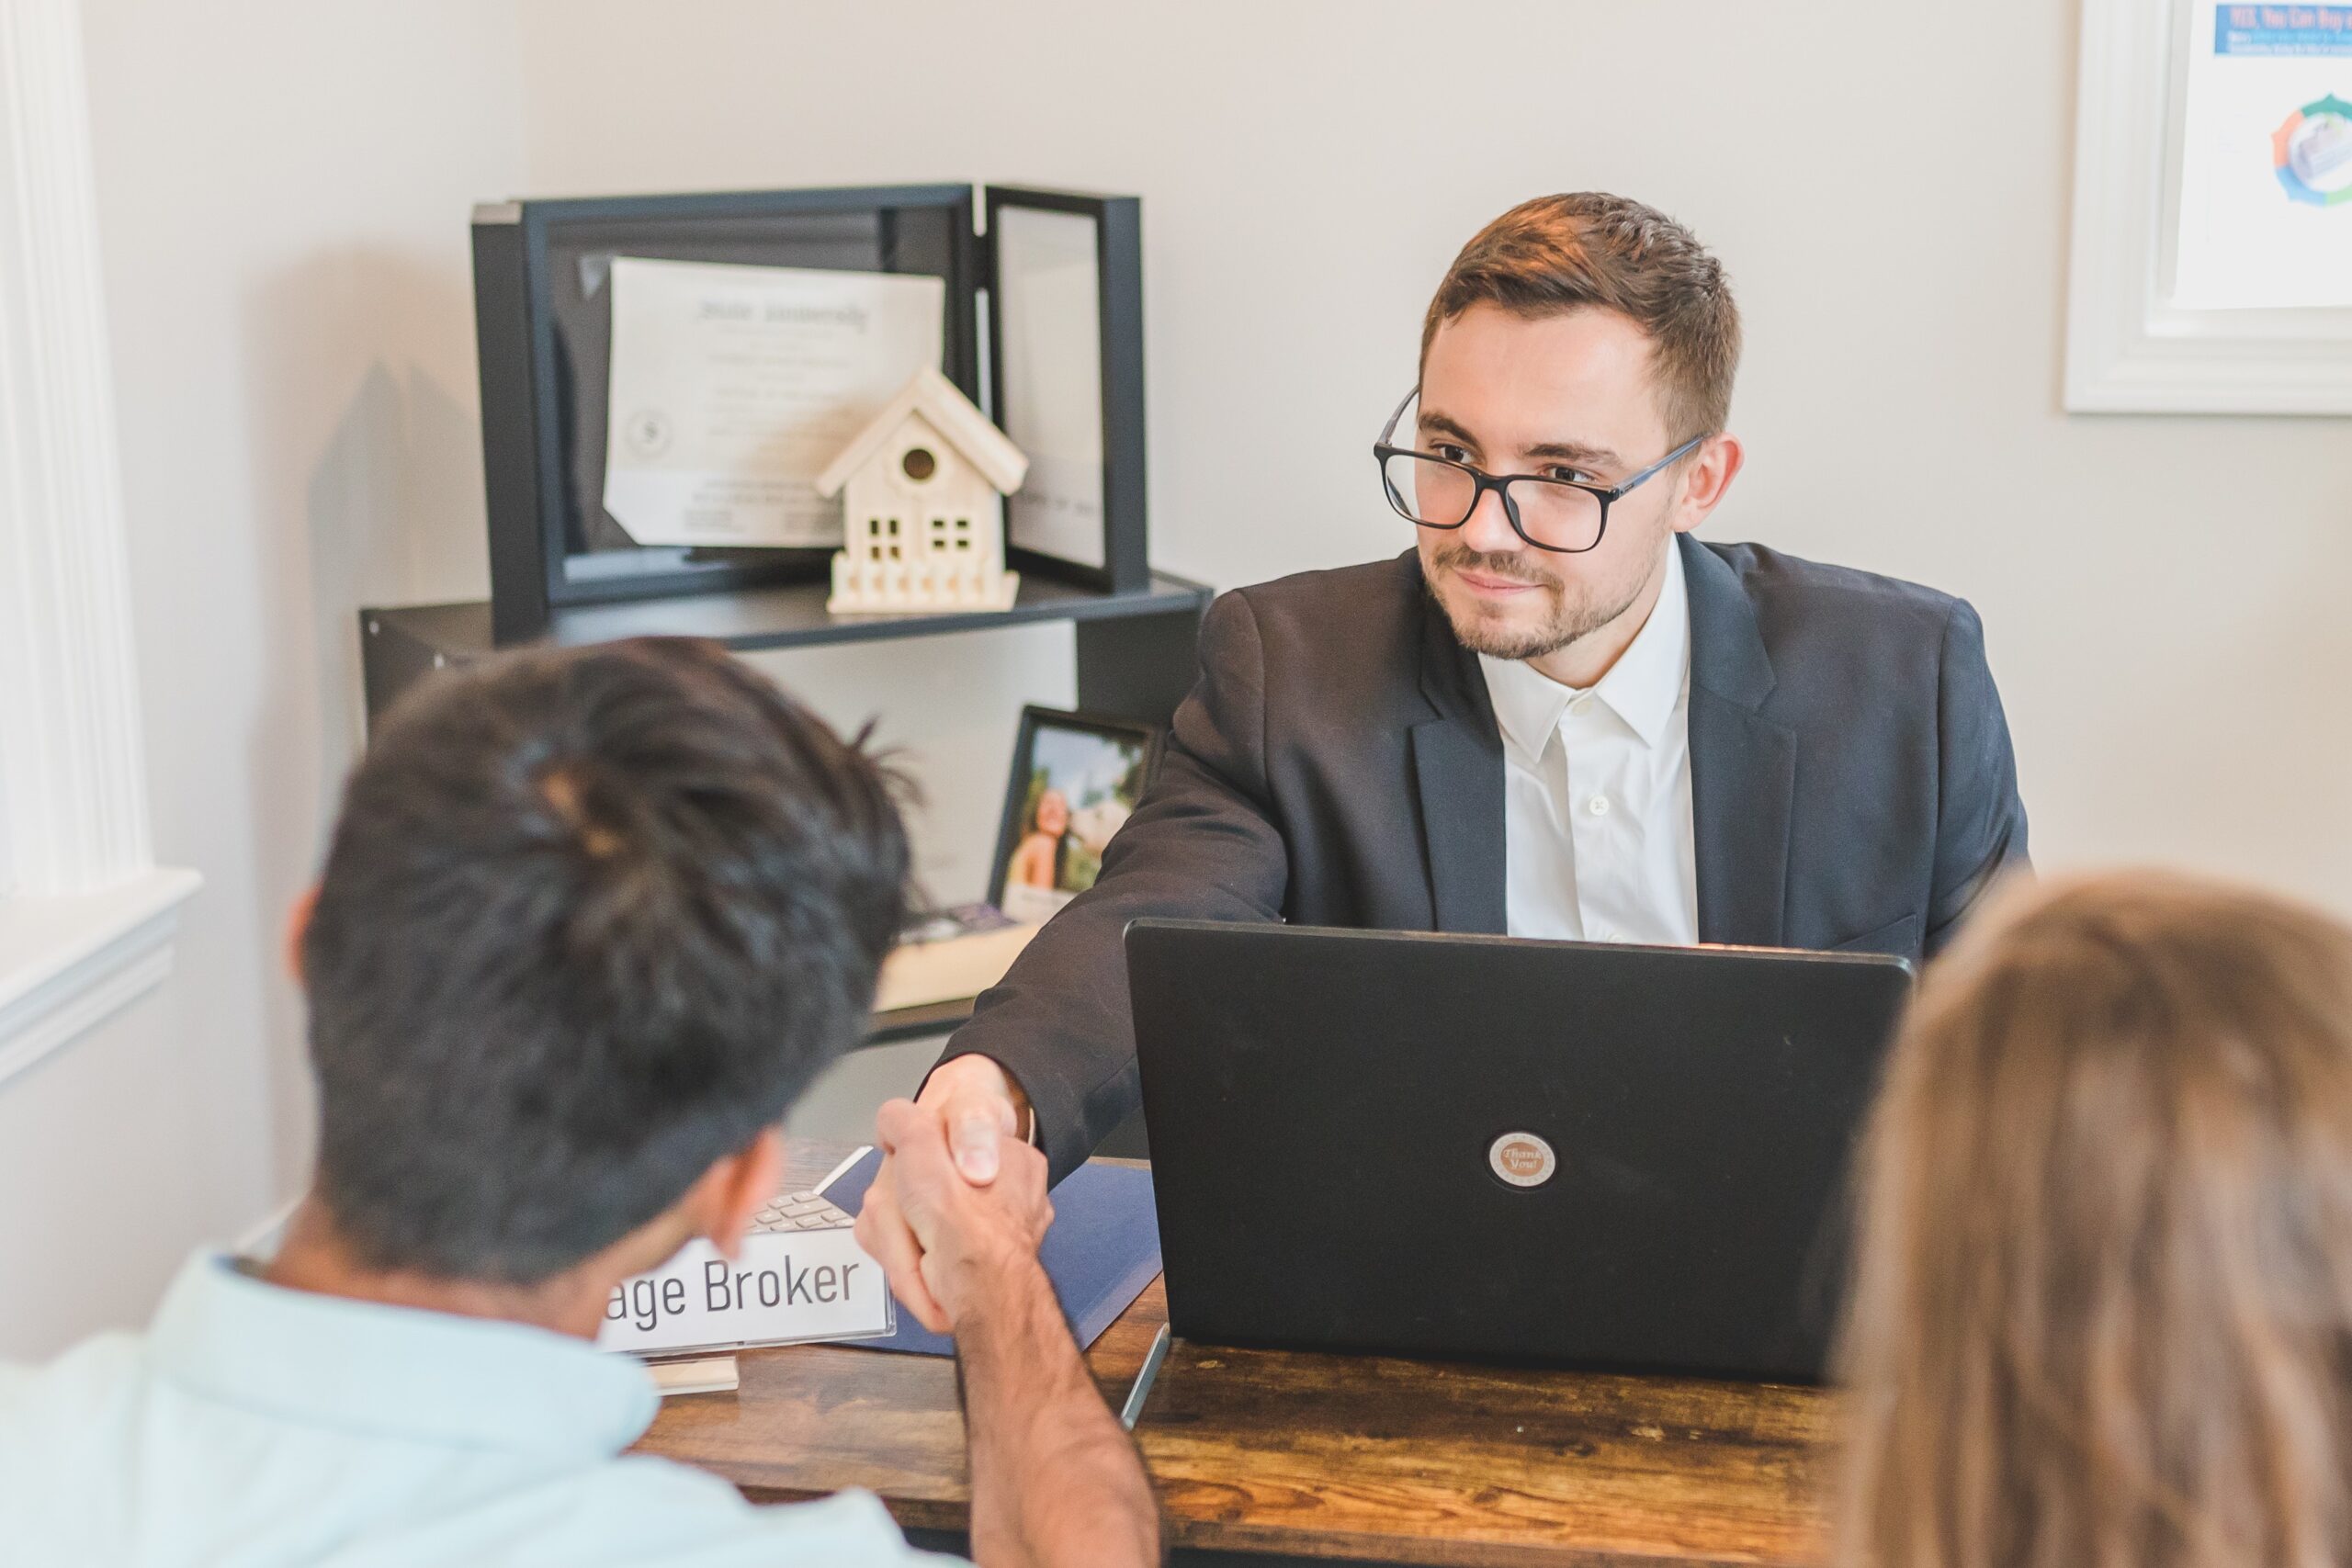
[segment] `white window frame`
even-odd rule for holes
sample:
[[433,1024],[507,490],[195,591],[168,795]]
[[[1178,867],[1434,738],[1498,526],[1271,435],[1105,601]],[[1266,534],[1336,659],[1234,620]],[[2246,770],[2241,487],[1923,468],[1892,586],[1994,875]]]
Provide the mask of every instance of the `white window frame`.
[[111,380],[98,251],[78,0],[0,0],[0,1085],[155,985],[170,971],[177,907],[200,883],[192,871],[155,867],[151,853]]
[[2323,415],[2352,413],[2352,310],[2189,310],[2169,302],[2181,165],[2190,0],[2082,0],[2064,402],[2070,412]]

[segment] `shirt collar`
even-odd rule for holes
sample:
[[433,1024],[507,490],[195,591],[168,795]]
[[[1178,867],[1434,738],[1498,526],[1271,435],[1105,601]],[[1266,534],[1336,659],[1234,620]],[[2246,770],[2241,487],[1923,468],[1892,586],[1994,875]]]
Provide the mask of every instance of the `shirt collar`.
[[529,1325],[345,1299],[280,1287],[240,1272],[232,1258],[201,1252],[182,1268],[158,1310],[149,1342],[158,1374],[201,1396],[310,1425],[458,1447],[583,1459],[616,1456],[643,1433],[659,1407],[659,1397],[647,1371],[632,1358],[596,1350],[585,1341]]
[[[1626,722],[1648,746],[1662,740],[1687,688],[1690,661],[1690,622],[1687,590],[1680,549],[1669,539],[1660,595],[1645,623],[1624,652],[1590,692]],[[1570,702],[1582,693],[1543,675],[1524,660],[1498,660],[1482,654],[1478,658],[1505,740],[1530,759],[1541,756]]]

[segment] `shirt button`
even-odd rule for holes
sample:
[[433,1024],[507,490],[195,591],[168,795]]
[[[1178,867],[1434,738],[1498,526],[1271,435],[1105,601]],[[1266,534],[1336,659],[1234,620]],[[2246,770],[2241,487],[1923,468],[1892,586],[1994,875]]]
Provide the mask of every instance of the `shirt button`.
[[1589,693],[1576,696],[1569,704],[1566,710],[1570,716],[1579,716],[1588,710],[1593,699]]
[[1611,809],[1610,800],[1604,795],[1595,795],[1588,802],[1588,812],[1596,817],[1606,816]]

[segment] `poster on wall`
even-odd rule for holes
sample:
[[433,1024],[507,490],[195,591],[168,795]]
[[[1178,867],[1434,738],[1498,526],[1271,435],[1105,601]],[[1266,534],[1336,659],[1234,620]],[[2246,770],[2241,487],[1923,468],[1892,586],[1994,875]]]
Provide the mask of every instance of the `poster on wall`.
[[2192,310],[2262,310],[2352,307],[2352,5],[2249,5],[2195,0],[2189,17],[2173,304]]

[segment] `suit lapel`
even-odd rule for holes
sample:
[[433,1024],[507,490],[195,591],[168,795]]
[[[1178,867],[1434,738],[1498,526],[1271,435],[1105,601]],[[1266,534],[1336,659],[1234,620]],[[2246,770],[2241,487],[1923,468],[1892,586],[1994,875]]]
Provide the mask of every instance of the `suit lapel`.
[[[1680,537],[1690,610],[1691,678],[1689,726],[1700,939],[1713,942],[1778,946],[1784,939],[1787,864],[1796,762],[1794,732],[1760,713],[1776,682],[1751,604],[1732,568],[1686,535]],[[1421,688],[1432,715],[1409,728],[1419,823],[1436,930],[1499,934],[1507,930],[1504,772],[1500,737],[1475,656],[1460,646],[1442,615],[1424,597]]]
[[1504,819],[1499,750],[1489,750],[1463,721],[1440,718],[1413,727],[1412,745],[1436,930],[1450,932],[1504,934],[1507,921]]
[[1770,946],[1783,942],[1788,852],[1796,761],[1794,732],[1763,716],[1760,710],[1776,682],[1750,601],[1731,567],[1713,552],[1684,535],[1677,542],[1682,550],[1690,606],[1691,682],[1689,717],[1699,934],[1703,942]]
[[1503,751],[1498,730],[1475,657],[1456,641],[1443,616],[1424,593],[1421,690],[1434,712],[1410,728],[1410,747],[1418,790],[1417,808],[1431,894],[1434,927],[1441,931],[1502,934],[1507,927]]

